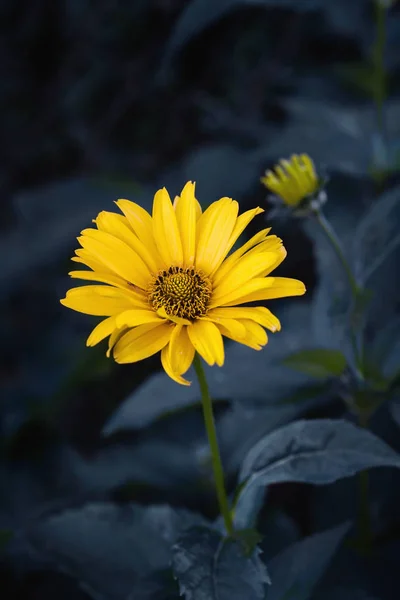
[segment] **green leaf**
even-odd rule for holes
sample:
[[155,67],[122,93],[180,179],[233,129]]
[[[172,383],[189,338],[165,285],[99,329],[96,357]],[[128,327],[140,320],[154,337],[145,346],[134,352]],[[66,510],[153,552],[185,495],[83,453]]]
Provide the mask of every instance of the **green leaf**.
[[400,236],[398,228],[398,221],[400,213],[400,185],[382,195],[374,201],[361,219],[354,233],[352,246],[353,268],[358,282],[365,286],[370,278],[384,263],[400,243]]
[[346,367],[346,358],[340,351],[323,348],[318,349],[304,350],[291,354],[283,360],[283,364],[293,369],[301,372],[315,378],[339,377],[344,371]]
[[246,556],[251,556],[255,550],[257,545],[262,541],[263,537],[256,529],[252,528],[245,528],[247,529],[236,530],[232,537],[237,540],[242,544],[243,550]]
[[170,548],[179,538],[183,531],[195,525],[203,525],[208,522],[200,516],[185,509],[174,509],[167,505],[150,505],[145,507],[132,503],[119,506],[111,503],[93,503],[82,507],[52,515],[38,523],[29,533],[29,540],[45,559],[57,569],[68,572],[75,578],[82,582],[94,597],[127,598],[138,578],[146,578],[156,571],[168,569],[170,562]]
[[274,8],[278,6],[284,8],[290,8],[299,12],[303,12],[315,7],[315,0],[303,0],[300,2],[297,0],[191,0],[184,8],[178,18],[175,27],[167,44],[162,65],[162,69],[168,68],[171,61],[182,47],[190,40],[204,31],[215,23],[234,11],[244,7]]
[[239,491],[234,513],[241,523],[247,523],[247,515],[253,511],[255,491],[275,483],[291,482],[308,483],[316,485],[325,485],[346,477],[350,477],[363,470],[383,466],[400,468],[400,455],[384,442],[369,431],[354,425],[347,421],[339,419],[318,419],[314,420],[300,420],[280,428],[267,435],[257,443],[247,455],[242,465],[239,478]]
[[172,549],[172,566],[179,583],[181,595],[187,600],[265,600],[265,584],[270,581],[265,567],[259,557],[259,549],[255,549],[249,558],[244,552],[242,543],[232,538],[223,538],[217,531],[203,527],[194,527],[184,532]]
[[288,547],[270,561],[269,566],[273,583],[267,594],[267,600],[309,600],[313,590],[318,582],[322,577],[349,528],[349,522],[332,529],[314,535],[299,541]]
[[177,583],[173,577],[172,571],[169,568],[164,570],[156,571],[145,577],[138,580],[134,585],[127,600],[180,600],[179,591]]

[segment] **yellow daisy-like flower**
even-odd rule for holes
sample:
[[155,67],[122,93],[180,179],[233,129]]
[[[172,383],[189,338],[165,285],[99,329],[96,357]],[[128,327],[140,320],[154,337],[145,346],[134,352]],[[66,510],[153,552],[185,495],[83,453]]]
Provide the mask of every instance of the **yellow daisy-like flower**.
[[285,204],[291,207],[296,207],[307,197],[317,192],[320,186],[320,182],[315,170],[314,164],[311,158],[306,154],[300,155],[292,155],[290,160],[281,160],[279,164],[275,166],[273,170],[266,171],[265,176],[261,178],[261,182],[272,192],[282,199]]
[[226,197],[214,202],[203,212],[195,196],[195,184],[189,181],[173,204],[165,187],[155,194],[152,215],[136,203],[123,199],[115,202],[123,214],[102,211],[95,220],[97,227],[84,230],[78,240],[83,248],[76,250],[73,260],[86,266],[91,270],[71,271],[70,277],[101,283],[72,288],[61,301],[63,305],[80,312],[105,317],[90,334],[86,344],[91,347],[110,335],[107,356],[112,352],[117,363],[129,363],[142,360],[160,351],[162,364],[167,374],[179,384],[190,384],[182,377],[191,366],[196,350],[209,365],[224,365],[224,336],[260,351],[268,340],[264,327],[274,332],[280,329],[280,322],[267,308],[238,306],[252,302],[305,294],[305,288],[302,282],[293,279],[268,276],[287,256],[282,241],[274,235],[268,235],[270,229],[263,229],[228,257],[229,252],[251,220],[264,210],[255,208],[238,216],[238,202]]

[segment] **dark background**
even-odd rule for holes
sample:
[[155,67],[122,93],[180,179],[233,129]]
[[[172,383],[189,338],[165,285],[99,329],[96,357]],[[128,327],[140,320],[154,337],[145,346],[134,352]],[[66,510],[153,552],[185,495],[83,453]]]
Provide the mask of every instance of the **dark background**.
[[[0,430],[2,453],[0,480],[0,532],[12,549],[4,558],[0,579],[1,598],[85,598],[77,583],[86,576],[61,575],[41,559],[41,540],[36,555],[22,533],[47,514],[100,501],[162,503],[194,509],[211,518],[217,515],[195,385],[182,389],[161,373],[158,355],[138,365],[118,366],[105,357],[105,346],[87,350],[84,339],[98,320],[66,310],[58,302],[70,285],[68,274],[76,237],[102,209],[112,210],[115,198],[128,198],[150,208],[154,192],[165,184],[173,197],[189,179],[197,182],[197,195],[203,206],[224,195],[239,199],[242,211],[257,205],[268,208],[267,193],[258,180],[265,169],[293,153],[306,152],[330,174],[327,212],[345,243],[351,241],[362,214],[386,192],[397,189],[400,142],[400,3],[388,10],[385,61],[388,85],[384,130],[379,130],[374,102],[374,79],[369,70],[376,32],[375,8],[369,0],[213,2],[170,0],[4,0],[0,3],[1,209],[0,231],[1,381]],[[316,340],[338,347],[342,342],[323,329],[327,310],[319,292],[321,279],[336,278],[335,258],[325,254],[313,232],[297,220],[272,222],[273,232],[283,238],[289,254],[279,274],[303,279],[309,291],[304,298],[276,302],[272,308],[282,318],[282,330],[261,354],[228,346],[226,367],[209,370],[223,441],[223,454],[233,490],[237,466],[256,437],[261,403],[267,430],[298,416],[340,416],[344,408],[340,402],[307,405],[275,403],[305,381],[282,366],[277,359]],[[285,520],[273,550],[291,540],[291,525],[302,535],[354,515],[349,492],[340,492],[344,509],[335,516],[326,496],[315,510],[308,486],[277,486],[268,505]],[[386,271],[370,333],[373,337],[382,318],[400,310],[395,271]],[[253,227],[264,226],[264,216]]]

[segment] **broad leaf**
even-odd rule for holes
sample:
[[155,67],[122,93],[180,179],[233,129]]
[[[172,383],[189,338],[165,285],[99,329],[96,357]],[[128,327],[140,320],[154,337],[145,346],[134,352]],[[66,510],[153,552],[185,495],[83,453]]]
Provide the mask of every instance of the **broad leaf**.
[[183,530],[192,526],[206,523],[202,517],[183,509],[175,510],[165,505],[157,505],[144,508],[133,504],[122,506],[107,504],[91,504],[79,509],[66,511],[43,521],[29,532],[29,541],[40,551],[43,556],[58,569],[71,575],[83,583],[87,589],[103,594],[108,597],[125,600],[138,580],[154,571],[168,568],[170,561],[170,549]]
[[303,0],[300,2],[297,0],[192,0],[182,12],[177,22],[166,49],[163,68],[168,67],[169,62],[185,43],[195,36],[201,33],[210,26],[228,14],[242,7],[286,7],[301,11],[311,8],[316,5],[316,0]]
[[237,472],[242,462],[243,458],[259,439],[279,427],[297,418],[302,417],[301,413],[314,407],[321,402],[321,388],[318,395],[307,394],[305,389],[304,394],[298,402],[289,402],[295,392],[279,403],[279,397],[276,404],[270,405],[260,401],[256,402],[249,398],[240,402],[234,402],[230,410],[225,412],[217,421],[218,436],[223,463],[228,472]]
[[[288,156],[297,148],[313,157],[321,165],[329,165],[330,172],[336,170],[343,174],[352,174],[358,176],[365,176],[371,164],[371,139],[375,132],[374,107],[363,104],[350,107],[336,101],[316,100],[305,95],[296,97],[290,96],[284,100],[282,104],[288,114],[290,125],[273,131],[265,144],[265,155],[276,158]],[[385,111],[388,121],[388,127],[394,139],[398,135],[400,127],[399,120],[400,105],[396,99],[390,99],[385,105]],[[327,213],[337,211],[336,203],[340,205],[341,203],[335,192],[341,178],[336,174],[329,183],[328,190],[330,202],[335,202],[335,207],[327,205]],[[352,212],[359,211],[353,200],[336,219],[344,222],[344,229],[350,229],[353,218]],[[328,6],[337,6],[344,12],[341,4],[332,2],[324,3]],[[335,229],[343,239],[343,229],[335,224]],[[341,190],[348,197],[349,186]],[[358,194],[362,193],[358,188]]]
[[346,367],[346,359],[342,353],[338,350],[333,350],[325,348],[319,348],[299,351],[290,355],[284,359],[283,364],[291,368],[316,378],[338,377],[342,374]]
[[341,478],[349,477],[362,470],[382,466],[395,467],[400,468],[400,456],[385,443],[370,432],[360,428],[344,420],[319,419],[310,421],[300,420],[285,426],[269,434],[259,441],[247,455],[242,466],[240,474],[241,489],[236,506],[236,511],[241,517],[241,523],[251,508],[248,498],[253,498],[255,488],[281,482],[302,482],[320,485],[332,483]]
[[398,228],[398,224],[400,215],[400,188],[399,186],[376,199],[361,220],[355,232],[353,244],[354,269],[359,282],[365,284],[369,279],[383,264],[400,243],[400,236]]
[[319,533],[295,543],[284,550],[269,562],[269,570],[271,578],[271,585],[268,590],[266,600],[308,600],[317,582],[323,575],[338,547],[349,529],[349,524],[344,524],[327,531]]
[[300,540],[301,536],[299,525],[294,519],[281,509],[269,506],[266,515],[264,514],[259,526],[262,531],[263,538],[259,545],[263,553],[263,557],[266,564],[269,565],[269,561],[289,546]]
[[127,600],[180,600],[178,585],[170,569],[166,570],[155,572],[145,578],[140,579],[134,586]]
[[371,348],[366,348],[366,352],[370,362],[376,364],[383,376],[390,378],[395,373],[396,369],[400,363],[400,316],[398,316],[379,329],[374,337]]
[[172,549],[172,563],[174,572],[179,582],[180,592],[188,600],[263,600],[265,596],[265,585],[269,580],[266,569],[259,557],[259,550],[255,550],[251,557],[246,557],[243,546],[239,541],[224,538],[216,531],[202,527],[194,527],[184,533]]

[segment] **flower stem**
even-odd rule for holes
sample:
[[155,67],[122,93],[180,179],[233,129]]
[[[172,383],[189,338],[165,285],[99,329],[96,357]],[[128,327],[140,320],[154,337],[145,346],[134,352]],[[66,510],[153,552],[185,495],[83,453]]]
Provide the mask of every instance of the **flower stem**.
[[339,240],[335,232],[329,222],[320,210],[317,210],[313,212],[317,221],[323,230],[330,242],[336,254],[339,259],[346,274],[351,290],[354,299],[357,297],[359,290],[357,283],[346,259]]
[[341,244],[334,230],[322,212],[318,209],[313,213],[317,221],[321,227],[332,246],[340,262],[347,277],[350,286],[352,298],[351,321],[350,334],[351,332],[351,342],[354,354],[358,375],[362,380],[362,349],[360,352],[353,320],[358,310],[358,302],[360,295],[360,289],[353,274],[344,254]]
[[200,388],[202,401],[204,420],[207,432],[211,453],[212,462],[215,482],[217,495],[220,511],[223,517],[226,531],[228,535],[232,535],[234,531],[233,523],[224,482],[224,474],[219,449],[213,412],[212,403],[204,370],[201,360],[196,352],[193,362]]

